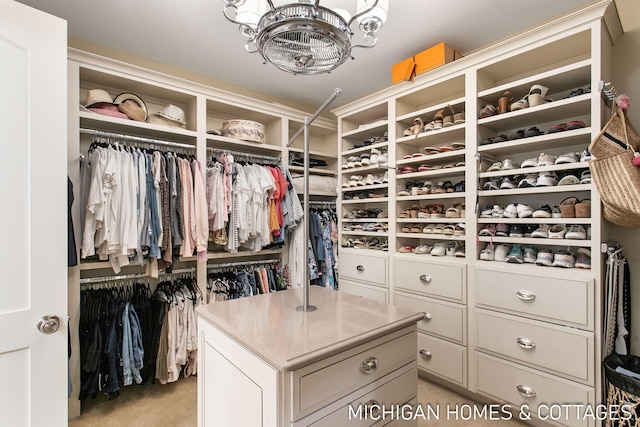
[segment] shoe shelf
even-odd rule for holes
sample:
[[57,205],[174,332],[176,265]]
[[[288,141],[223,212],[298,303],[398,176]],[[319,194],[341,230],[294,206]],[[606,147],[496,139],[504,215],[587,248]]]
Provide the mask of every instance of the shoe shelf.
[[360,236],[388,236],[388,232],[386,231],[375,231],[353,230],[343,230],[343,235]]
[[506,218],[502,217],[490,218],[483,218],[481,217],[476,221],[481,224],[494,224],[498,223],[513,224],[568,224],[566,223],[575,224],[584,224],[588,225],[592,223],[592,218],[536,218],[532,217],[522,218]]
[[507,196],[518,195],[539,194],[554,193],[577,192],[589,192],[593,189],[591,184],[574,184],[576,185],[553,186],[512,189],[490,190],[482,190],[478,191],[478,196],[482,197],[497,196]]
[[364,191],[376,189],[384,189],[388,188],[388,184],[386,183],[384,184],[379,184],[360,186],[352,187],[344,188],[346,187],[341,188],[342,193],[343,192]]
[[591,128],[588,126],[584,128],[530,137],[478,146],[478,151],[483,157],[486,153],[495,156],[508,156],[526,151],[533,152],[540,152],[546,150],[558,148],[560,146],[567,148],[580,146],[586,148],[589,144],[591,140]]
[[557,123],[582,116],[586,116],[590,113],[591,103],[591,94],[582,95],[556,101],[550,102],[537,106],[478,119],[478,126],[491,130],[497,133],[502,133],[513,129],[530,127],[530,126],[542,123]]
[[[411,111],[406,112],[397,115],[396,119],[397,125],[404,126],[400,129],[404,129],[414,124],[414,119],[419,117],[425,125],[433,119],[436,112],[442,109],[446,109],[445,113],[450,113],[447,106],[451,106],[454,112],[463,112],[465,109],[465,97],[460,97],[442,92],[442,98],[436,99],[432,97],[428,98],[422,96],[425,92],[418,92],[422,98],[410,104],[406,102],[408,97],[402,97],[397,102],[397,111],[410,109]],[[442,99],[448,99],[448,102],[440,102],[433,104],[430,103],[431,100],[439,101]],[[427,91],[433,95],[433,91],[434,87],[430,87]],[[423,105],[429,105],[424,108]]]
[[[450,160],[455,159],[464,159],[465,153],[464,149],[459,149],[451,151],[435,154],[430,154],[418,153],[421,155],[405,159],[403,158],[396,160],[396,166],[412,165],[417,164],[436,164],[445,163],[443,164],[451,163]],[[411,153],[407,153],[406,155],[411,155]]]
[[372,137],[381,136],[387,131],[388,127],[387,113],[388,109],[387,104],[383,103],[370,109],[365,110],[361,112],[350,115],[342,120],[343,131],[341,135],[343,139],[356,140],[360,139],[364,141]]
[[[497,243],[516,244],[534,246],[559,246],[582,247],[590,246],[591,242],[589,239],[576,240],[574,239],[564,239],[542,238],[525,238],[513,237],[491,236],[478,236],[478,240],[481,242],[493,243],[494,245]],[[573,224],[575,222],[569,221]]]
[[[432,119],[434,113],[448,104],[457,105],[465,102],[465,73],[457,73],[436,81],[426,86],[412,90],[410,93],[402,94],[395,100],[396,106],[396,114],[397,120],[407,120],[412,121],[414,117],[423,116],[423,119],[429,117],[425,124]],[[456,110],[456,112],[463,110]]]
[[521,80],[528,79],[535,82],[536,77],[544,77],[546,72],[553,74],[565,67],[585,61],[592,64],[591,30],[577,27],[563,32],[563,37],[539,45],[531,44],[526,50],[513,55],[507,52],[506,57],[499,57],[479,69],[478,73],[479,91],[483,91],[492,88],[505,86],[511,88],[510,84]]
[[454,124],[454,125],[431,131],[427,131],[413,136],[404,136],[396,140],[396,145],[401,146],[418,147],[422,148],[426,146],[434,146],[458,140],[464,140],[465,132],[465,124]]
[[387,198],[389,197],[385,197],[381,198],[375,198],[353,199],[343,199],[342,202],[343,205],[354,204],[375,203],[387,203],[389,199]]
[[494,86],[488,89],[479,91],[478,96],[482,99],[491,102],[490,100],[497,100],[506,91],[511,92],[515,101],[528,94],[532,85],[539,84],[553,89],[554,94],[545,97],[553,100],[567,97],[573,89],[583,86],[588,86],[591,76],[591,60],[587,59],[571,58],[566,65],[562,65],[551,69],[516,80]]
[[446,168],[429,171],[417,172],[413,172],[401,174],[397,174],[396,177],[397,180],[417,178],[443,177],[459,175],[464,176],[465,167],[454,167],[452,168]]
[[463,223],[467,220],[463,216],[462,218],[458,217],[454,218],[450,217],[448,218],[397,218],[395,222],[402,223],[407,223],[430,224],[435,223],[452,224]]
[[589,166],[588,162],[578,162],[574,163],[569,163],[547,166],[534,167],[511,169],[498,171],[484,172],[479,172],[479,178],[488,178],[500,176],[521,175],[550,171],[561,171],[579,169],[589,169]]
[[423,195],[401,196],[396,197],[396,202],[414,201],[425,200],[430,201],[428,200],[451,199],[464,199],[466,193],[462,192],[455,192],[451,193],[439,193]]
[[409,233],[399,232],[401,233],[396,233],[396,237],[401,238],[419,239],[434,240],[442,240],[461,241],[465,241],[465,236],[447,235],[443,234],[431,233]]
[[[369,217],[367,218],[343,218],[342,221],[344,223],[388,223],[390,219],[386,218]],[[350,230],[344,230],[347,231],[352,231]]]
[[383,142],[378,142],[363,146],[352,148],[341,152],[341,156],[349,156],[358,155],[364,152],[370,151],[371,149],[376,148],[380,149],[381,148],[386,148],[388,145],[388,141],[381,141]]

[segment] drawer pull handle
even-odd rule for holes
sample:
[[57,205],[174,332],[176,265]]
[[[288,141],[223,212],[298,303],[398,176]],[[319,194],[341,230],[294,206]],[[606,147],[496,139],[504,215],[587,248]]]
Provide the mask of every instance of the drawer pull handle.
[[426,320],[430,320],[432,319],[432,315],[429,313],[425,313],[424,319]]
[[432,355],[429,351],[423,349],[419,351],[419,353],[421,356],[423,358],[427,360],[431,359]]
[[431,276],[424,274],[422,275],[420,275],[419,280],[423,282],[430,283],[432,279]]
[[521,347],[525,349],[531,349],[535,348],[536,345],[534,341],[528,338],[520,337],[519,336],[516,340],[517,344]]
[[380,405],[375,399],[371,399],[365,403],[365,407],[369,414],[369,418],[377,418],[379,415],[379,411],[381,410],[381,406]]
[[361,363],[359,368],[362,373],[368,375],[372,374],[376,371],[378,366],[378,362],[376,358],[374,357],[370,357],[366,359]]
[[517,290],[516,295],[519,299],[527,301],[532,300],[534,300],[536,296],[533,292],[525,290]]
[[365,270],[364,266],[363,265],[359,265],[356,267],[357,271],[362,272]]
[[518,391],[523,397],[532,398],[536,396],[536,394],[535,390],[528,386],[524,385],[517,385],[517,387],[516,387]]

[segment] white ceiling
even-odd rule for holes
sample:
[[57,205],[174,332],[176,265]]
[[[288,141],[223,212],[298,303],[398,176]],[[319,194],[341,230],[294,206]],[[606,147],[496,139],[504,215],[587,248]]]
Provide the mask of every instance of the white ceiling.
[[[244,39],[236,27],[224,18],[222,12],[223,0],[193,0],[187,1],[165,0],[18,0],[23,3],[68,20],[68,35],[240,86],[314,109],[324,101],[336,87],[342,88],[343,94],[331,106],[338,106],[390,85],[392,65],[397,62],[442,41],[464,54],[478,49],[500,39],[594,1],[592,0],[455,0],[449,3],[423,0],[390,0],[389,19],[380,32],[377,46],[372,49],[353,49],[354,60],[350,60],[329,74],[312,76],[292,75],[263,64],[260,55],[245,52]],[[322,5],[355,11],[356,0],[321,0]]]

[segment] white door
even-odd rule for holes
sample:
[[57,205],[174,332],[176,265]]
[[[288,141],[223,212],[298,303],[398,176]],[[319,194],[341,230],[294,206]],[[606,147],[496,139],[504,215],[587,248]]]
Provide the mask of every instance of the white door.
[[[0,0],[0,269],[0,426],[62,426],[67,424],[67,218],[66,134],[67,130],[66,21],[9,0]],[[60,319],[60,327],[51,334],[41,333],[36,325],[44,315],[53,315]],[[50,321],[43,328],[56,329]]]

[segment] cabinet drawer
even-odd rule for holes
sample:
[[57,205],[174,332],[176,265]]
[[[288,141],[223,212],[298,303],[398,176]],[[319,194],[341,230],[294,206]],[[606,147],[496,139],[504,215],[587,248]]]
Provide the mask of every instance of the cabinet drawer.
[[[409,371],[388,381],[374,390],[352,401],[338,410],[310,425],[315,427],[360,426],[364,427],[374,425],[384,425],[395,419],[396,411],[392,416],[390,412],[392,408],[395,410],[396,405],[402,405],[417,394],[417,371],[415,367]],[[406,424],[402,423],[396,425],[416,425],[415,421]],[[388,411],[383,414],[382,409]]]
[[450,299],[463,302],[465,297],[465,266],[461,265],[447,265],[401,259],[394,259],[394,284],[398,289],[402,289],[410,292],[417,292],[425,295]]
[[413,331],[393,339],[381,339],[359,347],[349,354],[340,354],[317,363],[297,370],[292,373],[293,401],[292,412],[292,420],[296,420],[340,398],[365,385],[370,383],[415,360],[417,341],[415,327]]
[[529,320],[522,320],[506,315],[477,312],[477,344],[478,348],[510,357],[527,364],[553,371],[562,376],[569,377],[584,382],[592,384],[593,380],[594,362],[593,356],[594,350],[593,334],[575,329]]
[[542,280],[538,276],[524,275],[498,271],[477,270],[477,302],[478,306],[500,309],[533,318],[564,324],[571,324],[577,327],[593,330],[594,294],[593,281],[581,281],[547,277]]
[[339,284],[339,290],[353,295],[359,296],[377,301],[384,303],[388,303],[388,290],[378,287],[369,286],[348,281],[341,280]]
[[[575,406],[568,413],[562,412],[559,422],[568,426],[594,426],[593,420],[584,414],[587,404],[593,408],[594,402],[594,389],[580,384],[554,377],[532,369],[524,367],[480,353],[476,353],[476,370],[478,391],[503,401],[509,402],[515,410],[515,418],[518,419],[518,413],[522,405],[527,405],[531,414],[535,415],[539,413],[543,419],[549,420],[550,414],[556,419],[558,407],[553,407],[551,414],[549,410],[551,405],[564,403],[581,405],[581,412],[577,414]],[[526,393],[532,396],[525,397]]]
[[387,282],[387,257],[381,257],[369,256],[347,253],[340,254],[339,267],[339,273],[341,278],[351,279],[373,285],[382,286],[386,286]]
[[394,304],[408,309],[426,313],[425,318],[417,324],[419,331],[440,336],[447,339],[454,340],[460,343],[465,343],[466,307],[458,304],[430,299],[422,296],[394,293]]
[[466,387],[467,379],[467,351],[465,347],[443,340],[420,333],[418,333],[418,367]]

